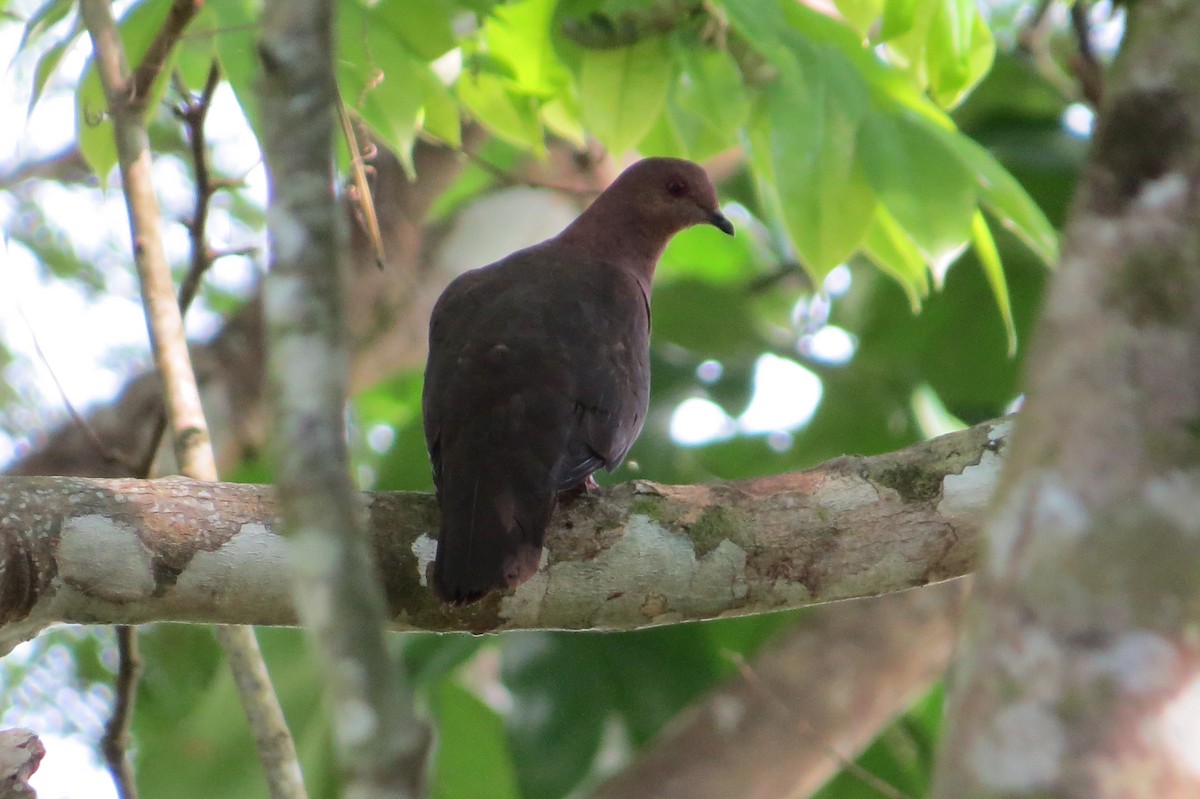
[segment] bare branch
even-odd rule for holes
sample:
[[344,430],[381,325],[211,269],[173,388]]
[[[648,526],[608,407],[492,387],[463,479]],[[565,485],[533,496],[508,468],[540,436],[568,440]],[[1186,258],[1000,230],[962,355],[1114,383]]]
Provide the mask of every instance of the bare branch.
[[[337,205],[330,181],[333,164],[333,110],[338,103],[333,60],[333,0],[269,0],[264,7],[262,36],[258,48],[262,76],[259,85],[264,129],[263,150],[271,185],[268,221],[271,243],[271,269],[264,285],[264,312],[268,336],[268,376],[275,440],[273,452],[282,531],[288,536],[296,609],[310,634],[335,706],[330,714],[347,796],[353,799],[401,799],[420,795],[431,734],[417,715],[403,676],[383,641],[388,614],[367,546],[362,503],[351,479],[344,418],[348,379],[342,272],[335,267],[343,250]],[[368,226],[380,266],[384,255],[377,224]],[[360,206],[374,223],[374,204],[363,194]],[[359,159],[360,188],[366,186]]]
[[639,795],[659,799],[713,799],[809,796],[841,769],[850,768],[881,795],[903,799],[899,792],[847,759],[856,756],[891,719],[908,708],[945,671],[955,647],[965,586],[962,580],[925,589],[822,607],[772,641],[741,674],[709,693],[697,706],[689,709],[628,767],[601,786],[590,799],[620,799]]
[[156,366],[163,383],[175,445],[175,456],[183,472],[201,479],[216,479],[216,468],[209,442],[209,435],[193,373],[180,314],[163,245],[161,215],[151,180],[151,153],[145,123],[130,94],[128,66],[110,4],[105,0],[82,0],[81,13],[94,45],[97,69],[108,101],[116,139],[124,194],[128,206],[135,262],[138,272]]
[[[640,481],[579,498],[561,508],[550,529],[541,570],[528,584],[468,608],[449,608],[436,601],[425,582],[425,570],[432,558],[438,519],[433,496],[415,493],[367,494],[369,536],[395,629],[491,631],[516,628],[629,629],[672,622],[759,613],[897,591],[961,576],[974,568],[978,522],[991,494],[1007,440],[1008,420],[998,420],[888,455],[838,459],[804,472],[712,486],[665,486]],[[276,532],[277,507],[269,487],[198,483],[180,478],[151,481],[50,478],[0,478],[0,572],[0,653],[57,621],[136,623],[165,620],[268,625],[296,624],[283,540]]]
[[1103,86],[1103,69],[1092,47],[1091,34],[1088,18],[1089,6],[1085,0],[1077,0],[1070,8],[1070,19],[1077,46],[1077,54],[1072,60],[1072,66],[1078,78],[1082,95],[1093,108],[1100,108],[1102,102]]
[[100,748],[119,795],[123,799],[136,799],[137,793],[135,776],[132,766],[127,757],[137,687],[140,677],[141,665],[136,628],[126,625],[118,625],[117,630],[119,661],[113,710],[100,742]]
[[140,113],[144,111],[154,84],[158,79],[171,53],[187,26],[199,11],[204,0],[174,0],[161,27],[138,65],[129,79],[127,99],[131,107]]
[[[131,77],[117,27],[108,0],[81,0],[81,14],[94,45],[97,68],[112,117],[124,192],[130,219],[133,246],[156,369],[163,383],[166,414],[172,431],[176,460],[182,472],[198,480],[215,481],[218,477],[216,462],[183,328],[182,315],[172,282],[161,235],[161,216],[151,181],[151,153],[143,115],[145,95],[185,25],[199,6],[177,0],[143,62],[141,77]],[[298,762],[290,734],[273,691],[245,691],[241,696],[273,797],[280,799],[304,797]],[[254,667],[256,674],[239,675],[239,687],[268,677],[252,630],[217,632],[233,668]]]

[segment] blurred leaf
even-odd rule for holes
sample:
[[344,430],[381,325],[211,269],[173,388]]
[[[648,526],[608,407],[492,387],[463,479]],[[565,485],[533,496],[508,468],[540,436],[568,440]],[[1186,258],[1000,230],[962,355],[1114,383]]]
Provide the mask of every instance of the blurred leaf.
[[261,133],[256,82],[258,78],[257,40],[259,23],[259,3],[254,0],[206,0],[204,9],[214,16],[206,29],[199,28],[194,24],[189,31],[189,37],[197,37],[203,31],[214,37],[223,75],[233,89],[239,105],[256,135]]
[[866,39],[870,28],[880,17],[886,4],[886,0],[834,0],[835,6],[857,33]]
[[580,782],[588,772],[600,744],[605,720],[610,710],[612,697],[601,660],[595,657],[595,645],[589,645],[590,634],[576,637],[576,643],[548,633],[518,633],[500,639],[503,682],[514,697],[514,708],[505,721],[508,740],[523,799],[550,799],[564,796]]
[[[267,798],[267,789],[232,678],[208,627],[180,625],[160,625],[142,639],[146,670],[138,698],[138,711],[135,717],[135,757],[140,793],[145,796],[175,796],[184,784],[190,796],[235,796],[244,799]],[[262,627],[256,631],[278,695],[296,743],[310,797],[332,796],[335,775],[324,702],[314,699],[314,687],[322,684],[301,630]]]
[[912,29],[916,21],[919,6],[923,0],[886,0],[880,39],[886,41],[904,35]]
[[982,202],[1003,224],[1023,241],[1049,266],[1056,266],[1058,259],[1058,235],[1042,211],[1018,182],[988,151],[967,137],[958,135],[951,140],[958,155],[972,169]]
[[474,695],[453,681],[446,681],[441,685],[436,704],[440,736],[433,767],[430,795],[438,799],[514,799],[521,795],[518,790],[511,756],[506,743],[502,721],[497,714]]
[[958,253],[971,235],[971,224],[976,204],[974,181],[955,153],[929,125],[906,114],[871,111],[859,131],[859,149],[864,172],[880,201],[931,263],[944,263]]
[[[211,64],[220,60],[216,36],[208,34],[221,25],[211,4],[207,3],[201,5],[188,27],[188,33],[198,32],[198,35],[184,35],[176,46],[176,67],[184,84],[192,92],[199,93],[205,84]],[[173,91],[172,100],[178,100]]]
[[584,119],[590,130],[613,155],[618,157],[637,145],[648,132],[663,110],[675,65],[663,38],[647,38],[629,47],[612,50],[591,50],[584,53],[579,76],[579,88]]
[[51,28],[67,16],[76,6],[75,0],[47,0],[39,6],[26,19],[22,35],[17,47],[17,52],[23,51],[27,46],[36,41]]
[[411,53],[403,35],[393,26],[395,18],[383,11],[391,6],[385,3],[368,10],[355,2],[342,3],[338,21],[338,52],[336,70],[343,101],[358,112],[364,120],[398,156],[409,175],[413,174],[411,153],[424,100],[427,65]]
[[[92,56],[88,61],[76,92],[76,134],[81,153],[103,184],[108,174],[117,163],[117,151],[111,119],[108,115],[108,103]],[[170,0],[146,0],[134,5],[119,22],[119,29],[128,65],[135,65],[139,63],[158,31],[169,9]],[[153,113],[162,97],[175,59],[174,50],[167,60],[147,99],[145,107]]]
[[[409,50],[424,61],[431,61],[443,55],[457,45],[452,28],[452,16],[458,11],[458,4],[445,0],[420,0],[420,2],[385,2],[363,3],[373,11],[373,16],[402,39]],[[344,13],[345,3],[339,5],[339,13]]]
[[913,313],[919,312],[923,300],[928,294],[928,272],[926,263],[919,250],[883,204],[876,206],[874,221],[864,240],[863,249],[877,267],[894,278],[901,286],[908,297]]
[[[749,111],[749,97],[743,85],[740,72],[729,54],[720,50],[698,49],[690,41],[684,42],[677,36],[672,40],[674,57],[684,68],[673,82],[669,95],[666,116],[660,119],[660,124],[670,124],[679,146],[679,155],[700,161],[737,144],[737,133]],[[665,148],[646,147],[646,152],[665,153]]]
[[722,287],[694,280],[681,279],[656,287],[651,308],[655,343],[660,345],[668,343],[685,348],[703,358],[747,357],[761,351],[765,346],[757,332],[756,320],[749,310],[744,290],[736,287]]
[[[47,82],[54,72],[65,53],[75,45],[83,31],[82,20],[77,17],[69,32],[39,56],[35,68],[33,85],[26,113],[27,118],[31,115],[41,96]],[[28,39],[35,38],[37,34],[31,34],[30,30],[36,26],[34,15],[27,25],[18,52],[23,49]],[[52,2],[43,6],[38,12],[64,7],[67,12],[74,6],[74,2]]]
[[421,74],[423,85],[423,114],[420,128],[426,133],[438,139],[453,148],[462,148],[462,111],[457,100],[451,90],[447,87],[429,70],[423,70]]
[[407,424],[396,427],[395,438],[391,448],[382,458],[377,469],[376,488],[380,490],[400,490],[429,491],[433,489],[432,474],[426,448],[422,420],[418,417]]
[[693,279],[719,285],[741,284],[758,271],[759,266],[749,237],[744,232],[732,237],[723,234],[712,228],[692,228],[678,235],[672,239],[662,257],[656,271],[657,286],[661,286],[677,279]]
[[488,54],[508,64],[512,72],[513,84],[512,89],[538,98],[547,99],[559,93],[570,80],[570,74],[560,61],[552,43],[552,28],[550,23],[555,10],[556,0],[522,0],[494,8],[485,25],[484,34]]
[[977,0],[937,0],[930,27],[926,56],[931,95],[939,105],[949,109],[958,104],[991,67],[995,46],[991,31],[978,9]]
[[617,634],[582,634],[528,633],[502,638],[502,677],[514,699],[514,709],[506,722],[524,799],[560,797],[577,786],[590,769],[607,723],[614,715],[625,724],[636,743],[647,741],[665,722],[718,678],[723,663],[700,625],[684,625]]
[[779,214],[807,271],[817,283],[858,248],[870,224],[876,199],[855,158],[855,136],[867,109],[867,91],[859,76],[838,52],[828,47],[795,47],[796,69],[787,71],[765,91],[766,113],[752,122],[749,132],[753,165],[771,207]]
[[481,69],[477,71],[464,70],[456,85],[458,97],[484,127],[494,134],[519,147],[539,153],[544,151],[542,128],[536,103],[532,98],[515,94],[508,89],[505,80],[499,76]]
[[412,632],[393,638],[401,643],[401,653],[406,677],[414,691],[433,693],[438,692],[445,681],[453,679],[457,668],[472,657],[487,641],[481,637],[467,634],[444,634]]
[[986,221],[981,212],[976,212],[972,224],[972,239],[978,259],[994,296],[1004,324],[1008,343],[1008,353],[1011,358],[1017,353],[1017,339],[1007,287],[998,251]]

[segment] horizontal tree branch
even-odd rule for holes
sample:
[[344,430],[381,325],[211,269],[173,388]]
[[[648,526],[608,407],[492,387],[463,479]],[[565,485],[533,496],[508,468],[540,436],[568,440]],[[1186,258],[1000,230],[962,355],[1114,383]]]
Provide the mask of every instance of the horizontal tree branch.
[[[569,501],[556,513],[539,573],[524,586],[467,608],[443,607],[427,587],[425,575],[435,549],[438,512],[432,495],[404,492],[366,494],[370,537],[395,629],[480,632],[522,628],[629,629],[663,623],[759,613],[891,592],[962,576],[974,568],[978,527],[996,482],[1011,422],[1001,418],[893,453],[868,457],[842,457],[806,471],[718,485],[670,486],[638,481]],[[57,622],[124,624],[164,621],[267,625],[294,625],[284,542],[275,531],[276,508],[270,487],[167,478],[153,481],[50,477],[0,477],[0,654]]]
[[[892,718],[908,709],[947,669],[956,644],[967,581],[958,580],[919,591],[911,591],[870,600],[840,603],[810,614],[772,640],[749,665],[672,721],[655,741],[628,766],[589,795],[589,799],[621,799],[635,796],[662,799],[763,799],[810,796],[860,753]],[[853,765],[850,770],[864,781],[872,777]],[[895,791],[870,795],[900,795]]]

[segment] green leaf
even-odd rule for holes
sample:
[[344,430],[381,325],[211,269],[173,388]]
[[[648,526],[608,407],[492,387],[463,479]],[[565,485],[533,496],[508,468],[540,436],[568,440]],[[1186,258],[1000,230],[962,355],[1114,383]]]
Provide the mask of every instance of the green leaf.
[[833,0],[837,9],[856,32],[865,39],[868,35],[869,29],[882,14],[885,6],[885,0]]
[[816,283],[857,249],[872,220],[876,199],[856,159],[856,133],[867,108],[867,89],[856,71],[836,49],[823,45],[805,49],[795,40],[791,44],[798,58],[764,91],[765,111],[748,129],[754,166],[767,205],[781,218],[803,264]]
[[732,28],[757,51],[766,56],[773,62],[781,62],[786,60],[786,56],[782,53],[783,47],[781,36],[788,28],[787,20],[777,0],[722,0],[721,7]]
[[1054,267],[1058,261],[1058,234],[1041,209],[1020,184],[986,149],[968,137],[959,134],[951,139],[959,156],[973,172],[981,200],[990,212],[996,216],[1004,226],[1012,232],[1036,253],[1047,266]]
[[990,29],[977,8],[976,0],[940,0],[931,20],[926,47],[927,72],[930,92],[937,103],[945,108],[951,108],[959,103],[991,67],[995,52],[994,40]]
[[859,147],[863,168],[879,199],[938,272],[944,269],[961,251],[971,234],[972,218],[976,208],[975,185],[971,175],[937,128],[908,114],[871,111],[859,132]]
[[[76,91],[76,130],[78,143],[85,160],[100,179],[102,184],[117,161],[117,150],[111,120],[108,116],[108,103],[92,56],[89,60]],[[133,6],[127,15],[120,20],[119,29],[128,64],[137,65],[159,30],[169,8],[170,0],[147,0]],[[153,112],[163,95],[176,56],[172,52],[151,91],[145,107]]]
[[[261,131],[256,84],[259,68],[257,57],[257,33],[260,22],[258,4],[253,0],[206,0],[205,10],[213,15],[206,32],[214,38],[217,52],[224,77],[229,83],[252,130],[258,135]],[[188,36],[196,36],[205,31],[193,25]]]
[[423,131],[454,148],[462,147],[462,129],[461,110],[458,102],[451,91],[434,75],[429,70],[424,70],[422,75],[424,88],[422,116],[420,126]]
[[875,219],[863,242],[863,249],[877,267],[894,278],[903,288],[914,314],[919,311],[923,300],[928,294],[928,272],[925,260],[916,246],[883,204],[875,206]]
[[737,133],[747,117],[751,101],[742,81],[740,72],[731,57],[725,51],[696,48],[691,42],[682,42],[678,38],[673,41],[673,52],[676,60],[684,69],[672,84],[665,114],[659,124],[669,126],[673,146],[644,147],[644,151],[667,154],[677,150],[679,155],[696,160],[702,160],[737,145]]
[[481,70],[476,72],[464,71],[456,85],[458,97],[484,127],[497,136],[525,150],[532,150],[538,153],[544,152],[543,134],[536,101],[531,97],[510,92],[506,80],[493,73]]
[[917,21],[918,7],[922,0],[887,0],[884,13],[880,37],[882,41],[890,40],[908,33]]
[[76,5],[74,0],[49,0],[37,8],[26,20],[22,36],[17,48],[17,52],[23,51],[29,43],[37,39],[66,16]]
[[629,47],[611,50],[589,50],[583,56],[578,80],[584,119],[590,130],[613,155],[618,157],[637,145],[648,132],[662,113],[674,71],[674,64],[665,40],[657,37],[645,39]]
[[366,123],[395,151],[410,177],[413,173],[411,154],[425,97],[425,82],[428,66],[412,54],[404,38],[394,27],[391,19],[377,13],[378,6],[369,10],[354,2],[344,3],[338,19],[338,48],[336,70],[343,101],[358,112]]
[[569,142],[580,151],[587,150],[587,133],[582,121],[582,109],[576,96],[572,93],[565,93],[549,101],[542,104],[540,116],[547,129]]
[[972,240],[984,274],[991,289],[1005,327],[1009,357],[1015,356],[1018,342],[1007,285],[1002,264],[994,240],[982,213],[977,211],[972,219]]
[[[458,6],[448,0],[421,0],[417,2],[387,2],[363,3],[372,10],[374,17],[386,25],[403,40],[408,49],[424,61],[431,61],[443,55],[455,46],[456,42],[452,27],[452,18]],[[339,5],[340,13],[344,13],[346,3]]]
[[510,89],[544,99],[548,99],[560,93],[570,81],[570,74],[559,59],[552,42],[553,27],[551,23],[557,0],[524,0],[516,3],[496,7],[485,24],[484,37],[488,53],[511,67],[514,84]]
[[436,799],[519,799],[515,773],[500,717],[473,694],[453,681],[445,681],[438,692],[436,705],[440,734],[433,770],[431,795]]
[[737,66],[730,55],[723,50],[705,49],[677,42],[674,51],[676,58],[683,66],[684,72],[673,93],[673,99],[678,106],[700,118],[714,134],[730,136],[742,125],[748,114],[750,101]]
[[[66,52],[75,44],[82,32],[82,23],[80,18],[76,18],[75,22],[68,34],[40,55],[35,66],[33,87],[27,109],[27,117],[31,115],[49,79],[54,72]],[[30,36],[28,25],[26,31],[26,37]],[[67,8],[71,7],[72,3],[67,3]]]

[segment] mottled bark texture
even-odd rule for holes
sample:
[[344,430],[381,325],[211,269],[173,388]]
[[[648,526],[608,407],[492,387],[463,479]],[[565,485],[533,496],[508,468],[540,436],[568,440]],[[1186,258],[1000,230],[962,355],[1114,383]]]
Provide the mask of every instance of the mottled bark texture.
[[1127,39],[1108,80],[1088,167],[1068,222],[1062,267],[1051,289],[1029,361],[1028,400],[1019,418],[995,511],[987,527],[990,554],[970,617],[969,652],[958,672],[936,795],[940,797],[1157,797],[1200,797],[1200,484],[1200,126],[1200,4],[1186,0],[1130,3]]
[[28,779],[35,773],[45,753],[45,749],[39,738],[32,731],[22,728],[12,728],[0,731],[0,796],[4,799],[33,799],[37,794],[28,783]]
[[[841,458],[804,472],[713,486],[664,486],[640,481],[576,499],[561,508],[551,525],[541,568],[532,580],[510,594],[498,594],[469,609],[449,609],[434,598],[425,581],[439,519],[433,497],[424,494],[390,493],[367,495],[368,529],[394,628],[487,631],[517,628],[627,629],[675,621],[757,613],[896,591],[964,575],[975,565],[977,522],[995,487],[1009,422],[1000,419],[898,452],[865,458]],[[67,478],[0,478],[0,653],[55,622],[134,623],[165,620],[246,624],[295,624],[282,539],[275,533],[276,505],[268,487],[233,484],[203,484],[180,478],[150,481]]]
[[908,707],[942,675],[951,659],[959,627],[965,583],[964,579],[920,590],[821,607],[785,632],[756,657],[754,663],[674,721],[641,757],[590,795],[590,799],[650,797],[658,799],[770,799],[809,796],[859,754],[885,724]]
[[272,410],[272,451],[279,510],[294,580],[293,601],[313,644],[329,690],[334,741],[347,799],[403,799],[420,795],[430,735],[427,725],[418,720],[403,676],[385,646],[386,606],[366,542],[364,509],[350,475],[344,416],[348,387],[348,350],[344,326],[345,300],[338,263],[345,240],[332,187],[334,112],[337,94],[333,55],[334,3],[330,0],[268,0],[264,7],[259,53],[264,156],[270,181],[268,220],[272,262],[264,286],[264,312],[268,338],[268,394]]

